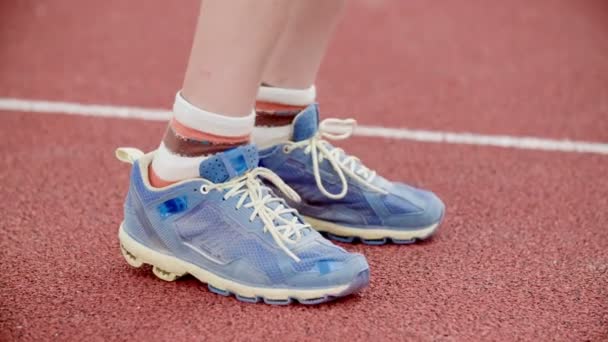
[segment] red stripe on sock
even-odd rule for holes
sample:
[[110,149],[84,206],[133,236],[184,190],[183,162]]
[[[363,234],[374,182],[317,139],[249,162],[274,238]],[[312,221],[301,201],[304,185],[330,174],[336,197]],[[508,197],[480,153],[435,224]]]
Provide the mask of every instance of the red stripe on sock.
[[288,105],[277,103],[261,101],[257,101],[256,104],[256,110],[267,112],[271,112],[292,111],[300,111],[307,107],[308,106],[302,106]]
[[171,118],[170,124],[174,131],[178,134],[184,137],[196,140],[205,141],[215,143],[236,144],[246,142],[250,140],[250,135],[231,137],[221,136],[199,131],[183,124],[178,121],[174,118]]

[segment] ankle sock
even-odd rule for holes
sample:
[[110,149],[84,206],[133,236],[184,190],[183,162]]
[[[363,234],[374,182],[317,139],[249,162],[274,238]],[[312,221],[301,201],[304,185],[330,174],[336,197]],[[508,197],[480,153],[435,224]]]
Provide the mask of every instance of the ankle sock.
[[249,142],[255,119],[254,113],[241,117],[231,117],[206,111],[190,104],[178,91],[173,108],[173,117],[169,123],[162,141],[149,168],[150,183],[156,187],[163,187],[181,180],[199,177],[199,166],[201,161],[213,154],[227,150]]
[[315,103],[316,99],[316,90],[314,85],[305,89],[295,89],[275,87],[266,84],[262,84],[258,91],[256,102],[256,110],[255,127],[253,130],[252,141],[261,149],[266,148],[276,144],[288,141],[292,138],[292,122],[296,115],[309,105]]

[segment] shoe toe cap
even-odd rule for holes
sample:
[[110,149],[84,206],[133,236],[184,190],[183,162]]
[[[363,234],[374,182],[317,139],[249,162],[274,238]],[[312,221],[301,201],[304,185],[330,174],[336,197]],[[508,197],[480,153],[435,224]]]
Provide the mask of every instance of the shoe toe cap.
[[[313,262],[311,266],[305,271],[300,271],[293,273],[288,282],[292,285],[311,288],[320,287],[347,285],[351,286],[356,283],[358,288],[366,287],[369,282],[369,266],[366,259],[363,255],[355,253],[348,253],[349,255],[345,258],[338,259],[330,257],[326,258],[319,258]],[[362,274],[367,274],[366,279],[362,279]],[[307,260],[302,260],[301,263],[307,263]]]
[[[385,221],[388,225],[400,227],[407,229],[411,229],[424,228],[441,222],[445,213],[445,204],[437,195],[430,191],[414,188],[400,184],[396,188],[399,190],[389,195],[400,199],[402,212],[397,212],[396,208],[389,208],[391,215]],[[399,201],[392,201],[398,204]]]

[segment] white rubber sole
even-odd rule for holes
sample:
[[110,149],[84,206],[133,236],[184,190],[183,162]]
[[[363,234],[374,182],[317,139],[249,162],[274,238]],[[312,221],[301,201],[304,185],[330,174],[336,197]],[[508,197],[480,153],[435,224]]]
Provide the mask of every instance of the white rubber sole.
[[355,237],[368,240],[378,240],[388,238],[396,240],[423,240],[431,236],[436,231],[440,224],[440,222],[420,229],[412,230],[401,230],[379,229],[359,228],[340,225],[334,223],[316,219],[308,216],[304,216],[305,221],[318,231],[345,237]]
[[[262,300],[270,304],[289,304],[292,298],[306,304],[316,304],[349,294],[356,291],[352,284],[343,285],[324,288],[310,289],[276,288],[254,287],[242,284],[219,276],[184,260],[158,252],[137,242],[126,233],[121,224],[118,234],[122,253],[128,264],[134,267],[140,267],[144,264],[153,265],[153,273],[159,278],[166,281],[173,281],[186,274],[190,274],[202,282],[208,284],[213,292],[224,295],[234,294],[240,301],[255,302]],[[365,276],[370,275],[366,272]]]

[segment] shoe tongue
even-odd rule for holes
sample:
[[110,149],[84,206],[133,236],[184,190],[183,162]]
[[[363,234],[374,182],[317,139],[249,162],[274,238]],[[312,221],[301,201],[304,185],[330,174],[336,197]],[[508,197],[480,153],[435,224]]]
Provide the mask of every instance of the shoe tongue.
[[215,183],[222,183],[228,181],[233,178],[238,177],[257,167],[259,160],[258,151],[254,144],[250,144],[241,146],[215,154],[203,160],[199,166],[199,173],[201,177],[209,180]]
[[294,118],[293,125],[293,130],[292,141],[297,142],[309,139],[315,135],[318,130],[319,120],[319,112],[317,104],[311,104],[303,110]]

